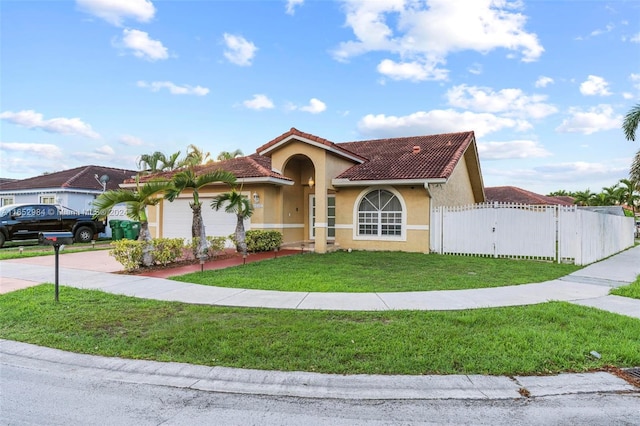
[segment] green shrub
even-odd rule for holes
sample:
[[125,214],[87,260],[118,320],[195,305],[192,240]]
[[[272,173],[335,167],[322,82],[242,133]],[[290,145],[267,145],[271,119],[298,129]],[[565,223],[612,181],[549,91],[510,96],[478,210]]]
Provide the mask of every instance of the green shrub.
[[110,245],[114,247],[108,252],[112,256],[120,263],[123,265],[126,271],[131,271],[139,268],[142,264],[142,260],[143,246],[146,242],[135,240],[121,239],[123,240],[112,241]]
[[154,262],[159,263],[165,266],[170,263],[175,262],[183,257],[184,239],[180,238],[158,238],[153,240],[154,249],[153,252]]
[[250,230],[246,232],[246,238],[247,250],[251,252],[271,251],[277,248],[279,248],[282,243],[282,235],[279,231],[255,230]]

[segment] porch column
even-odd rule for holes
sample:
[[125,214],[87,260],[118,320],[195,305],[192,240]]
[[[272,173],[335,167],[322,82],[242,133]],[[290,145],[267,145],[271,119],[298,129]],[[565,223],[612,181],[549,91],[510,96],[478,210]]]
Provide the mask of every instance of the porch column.
[[321,176],[317,176],[318,178],[316,183],[315,196],[315,213],[316,217],[315,224],[315,252],[320,253],[326,253],[327,249],[327,229],[328,225],[327,210],[327,183]]

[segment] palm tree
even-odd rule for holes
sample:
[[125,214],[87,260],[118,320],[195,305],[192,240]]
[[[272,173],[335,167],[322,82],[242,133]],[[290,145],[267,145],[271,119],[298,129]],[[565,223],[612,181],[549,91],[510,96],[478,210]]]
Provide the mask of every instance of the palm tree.
[[625,179],[621,179],[618,183],[622,184],[621,189],[621,204],[625,204],[631,207],[635,217],[635,209],[636,205],[640,199],[640,186],[638,182],[633,180]]
[[[635,141],[637,130],[640,124],[640,104],[636,104],[626,115],[623,122],[622,128],[625,134],[626,139],[630,141]],[[636,181],[640,181],[640,149],[634,157],[630,171],[630,179]]]
[[169,183],[165,180],[152,180],[142,185],[137,184],[135,191],[121,189],[106,191],[99,195],[93,202],[93,206],[100,215],[104,215],[104,212],[110,212],[115,205],[122,203],[127,204],[127,216],[132,219],[140,222],[141,227],[138,240],[147,242],[143,247],[143,256],[142,261],[144,266],[149,266],[153,265],[154,261],[152,253],[153,249],[151,242],[152,238],[148,228],[148,219],[146,210],[147,206],[156,205],[163,199],[158,195],[167,190]]
[[574,203],[578,205],[583,206],[591,205],[596,194],[594,193],[589,189],[588,189],[584,191],[577,191],[573,193],[574,199],[575,199]]
[[602,190],[603,198],[602,196],[600,202],[605,202],[605,204],[599,204],[602,205],[613,205],[622,204],[623,195],[624,189],[617,184],[610,187],[603,187]]
[[247,247],[245,235],[244,220],[253,214],[253,206],[247,197],[243,195],[234,188],[231,192],[221,194],[215,197],[211,203],[211,207],[217,211],[226,203],[225,212],[236,214],[237,218],[237,222],[235,230],[235,234],[236,250],[246,256],[247,252]]
[[192,144],[190,144],[185,158],[181,161],[181,166],[186,167],[191,167],[211,162],[210,155],[212,155],[208,152],[205,152],[200,148]]
[[165,190],[165,198],[171,202],[175,200],[179,194],[188,189],[192,189],[193,200],[190,204],[193,213],[192,226],[192,237],[198,237],[198,243],[194,255],[203,261],[208,257],[208,250],[205,230],[202,218],[201,205],[199,194],[199,190],[205,186],[214,183],[224,183],[230,185],[235,184],[236,178],[232,173],[223,170],[219,170],[201,175],[197,175],[193,167],[188,167],[187,169],[180,171],[173,175],[170,181],[171,185]]
[[174,170],[179,165],[178,158],[181,151],[171,154],[168,158],[164,153],[157,151],[151,154],[142,154],[137,161],[137,167],[145,172],[143,173],[151,174],[168,170]]
[[217,157],[217,161],[220,161],[232,159],[239,156],[243,156],[244,155],[242,151],[239,149],[237,149],[231,152],[227,151],[221,151]]
[[549,196],[572,196],[572,193],[565,190],[557,190],[546,195]]

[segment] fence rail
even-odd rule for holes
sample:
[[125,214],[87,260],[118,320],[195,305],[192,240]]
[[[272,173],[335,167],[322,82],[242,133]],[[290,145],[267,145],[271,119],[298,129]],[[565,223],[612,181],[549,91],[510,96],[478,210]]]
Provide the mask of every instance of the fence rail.
[[448,207],[434,207],[431,216],[431,251],[443,254],[520,258],[569,262],[581,265],[591,263],[628,248],[634,244],[634,222],[631,218],[583,210],[573,206],[544,206],[504,203],[485,203],[464,206]]

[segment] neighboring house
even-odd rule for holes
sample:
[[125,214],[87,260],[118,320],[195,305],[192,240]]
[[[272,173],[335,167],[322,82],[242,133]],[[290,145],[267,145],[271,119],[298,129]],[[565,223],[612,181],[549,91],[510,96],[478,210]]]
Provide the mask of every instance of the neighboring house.
[[[0,204],[36,203],[59,204],[82,213],[92,213],[92,201],[105,190],[118,189],[120,184],[136,175],[137,171],[90,165],[19,180],[0,180]],[[121,211],[118,219],[124,219]],[[110,235],[109,229],[106,236]]]
[[510,203],[534,205],[558,205],[569,206],[574,205],[574,198],[567,196],[547,196],[535,193],[521,188],[510,186],[501,186],[497,187],[486,187],[485,190],[486,201],[489,202]]
[[[197,167],[199,174],[219,169],[228,170],[237,176],[239,189],[250,198],[254,206],[254,214],[247,222],[247,229],[280,230],[285,245],[313,241],[316,252],[324,253],[332,245],[345,249],[388,250],[429,253],[430,212],[434,205],[462,205],[483,202],[485,197],[474,132],[470,132],[337,143],[292,128],[259,148],[255,154]],[[153,236],[191,238],[191,193],[185,193],[172,203],[165,201],[149,209],[149,225]],[[214,195],[230,190],[223,185],[212,185],[200,191],[200,197],[205,206],[202,211],[207,235],[229,236],[233,231],[236,219],[234,215],[210,209],[209,204]],[[157,177],[169,177],[175,172],[164,172],[143,177],[142,181]],[[124,187],[131,187],[135,183],[131,180]]]

